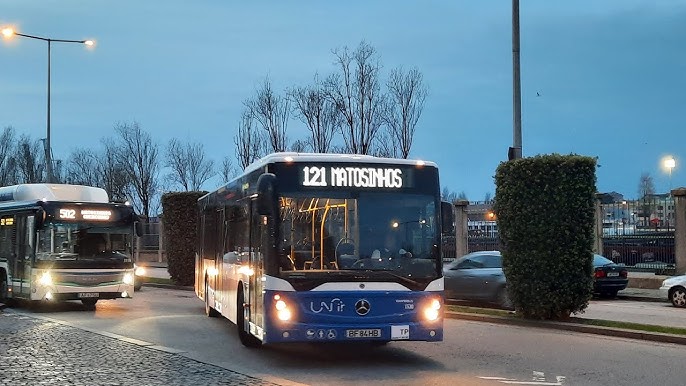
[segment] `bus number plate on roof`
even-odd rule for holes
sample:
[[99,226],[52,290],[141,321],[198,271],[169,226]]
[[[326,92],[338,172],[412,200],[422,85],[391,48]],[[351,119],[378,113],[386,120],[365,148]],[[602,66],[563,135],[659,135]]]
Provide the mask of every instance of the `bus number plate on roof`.
[[345,333],[346,338],[381,338],[381,329],[352,329],[350,330],[346,330]]

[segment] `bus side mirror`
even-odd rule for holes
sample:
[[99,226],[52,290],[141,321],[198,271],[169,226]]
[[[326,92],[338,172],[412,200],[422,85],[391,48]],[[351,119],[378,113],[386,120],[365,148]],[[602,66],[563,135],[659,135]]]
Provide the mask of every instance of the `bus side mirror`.
[[46,213],[42,208],[39,208],[36,212],[34,219],[35,229],[39,229],[43,227],[45,221]]
[[441,217],[442,233],[452,233],[454,230],[454,220],[453,205],[448,202],[441,202]]
[[144,233],[143,226],[143,225],[141,222],[137,221],[133,224],[135,224],[135,233],[137,237],[142,237]]
[[276,213],[277,204],[276,183],[276,176],[271,173],[264,173],[258,178],[257,185],[256,209],[259,215],[272,215]]

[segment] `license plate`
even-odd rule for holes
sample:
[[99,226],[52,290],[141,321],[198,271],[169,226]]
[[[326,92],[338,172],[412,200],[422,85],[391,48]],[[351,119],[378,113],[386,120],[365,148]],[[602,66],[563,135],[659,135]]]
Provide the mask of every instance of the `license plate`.
[[99,293],[78,293],[78,297],[81,298],[97,298],[99,297]]
[[619,273],[617,272],[610,272],[606,275],[609,277],[615,277],[619,276]]
[[350,330],[346,330],[346,338],[377,338],[381,337],[381,329],[354,329]]

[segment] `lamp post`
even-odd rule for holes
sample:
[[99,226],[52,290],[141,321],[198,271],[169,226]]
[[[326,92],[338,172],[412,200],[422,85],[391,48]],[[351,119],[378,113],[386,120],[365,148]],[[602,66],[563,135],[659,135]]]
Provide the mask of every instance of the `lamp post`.
[[669,187],[670,193],[671,195],[672,185],[672,179],[671,181],[672,169],[676,166],[676,162],[674,158],[670,156],[664,160],[664,167],[668,169],[669,177]]
[[50,125],[51,121],[50,97],[51,93],[51,45],[53,42],[62,43],[74,43],[83,44],[87,46],[94,46],[94,40],[77,40],[55,39],[32,35],[17,32],[12,28],[8,27],[2,29],[2,35],[6,38],[10,38],[14,35],[27,38],[39,40],[47,42],[48,53],[47,78],[47,128],[45,148],[45,153],[47,181],[48,183],[52,183],[54,179],[52,162],[51,157],[51,129]]

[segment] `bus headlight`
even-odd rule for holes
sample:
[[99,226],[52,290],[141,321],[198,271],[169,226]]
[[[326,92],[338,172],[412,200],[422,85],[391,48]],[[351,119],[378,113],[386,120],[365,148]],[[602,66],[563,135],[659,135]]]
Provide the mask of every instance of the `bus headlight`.
[[52,278],[51,275],[49,271],[46,271],[40,276],[39,281],[38,281],[40,285],[47,286],[49,286],[53,284]]
[[134,271],[136,276],[144,276],[146,272],[146,271],[145,267],[141,266],[135,266],[135,271]]
[[441,302],[437,299],[433,299],[429,304],[424,310],[424,315],[425,319],[429,321],[433,321],[437,320],[440,314],[439,312],[441,307]]
[[125,285],[133,285],[134,283],[134,277],[131,273],[128,273],[124,274],[122,281]]
[[279,320],[283,321],[287,321],[291,319],[292,314],[288,307],[287,303],[283,300],[281,299],[279,295],[275,295],[275,300],[277,300],[275,304],[275,308],[277,311],[277,316]]

